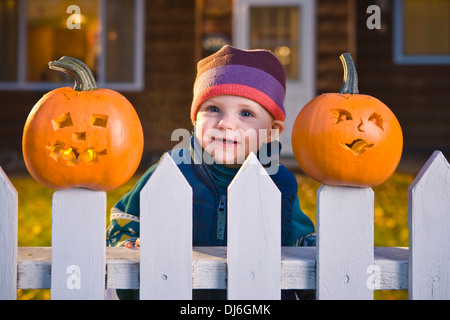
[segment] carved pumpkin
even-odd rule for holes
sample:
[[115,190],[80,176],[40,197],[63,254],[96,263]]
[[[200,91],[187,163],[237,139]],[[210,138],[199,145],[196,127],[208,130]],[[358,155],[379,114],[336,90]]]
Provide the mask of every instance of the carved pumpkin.
[[118,187],[127,181],[134,174],[141,160],[143,149],[143,131],[138,115],[128,100],[116,91],[105,89],[98,89],[91,71],[83,62],[69,57],[64,57],[57,61],[53,61],[48,64],[51,69],[68,73],[75,79],[75,88],[58,88],[47,93],[39,100],[30,113],[25,124],[23,136],[23,155],[28,170],[35,180],[48,187],[56,190],[74,187],[83,187],[95,190],[110,190]]
[[344,83],[339,93],[325,93],[311,100],[299,113],[293,126],[292,143],[295,157],[301,169],[314,179],[324,184],[363,187],[370,187],[378,185],[390,177],[395,170],[401,158],[403,143],[403,138],[400,125],[396,117],[388,107],[376,98],[368,95],[359,94],[357,74],[351,56],[347,53],[340,56],[344,69]]

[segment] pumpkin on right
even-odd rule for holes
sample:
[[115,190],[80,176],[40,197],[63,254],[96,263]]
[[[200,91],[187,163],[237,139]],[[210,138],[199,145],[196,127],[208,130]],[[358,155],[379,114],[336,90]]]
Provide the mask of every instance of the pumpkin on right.
[[386,105],[376,98],[368,95],[359,94],[357,73],[350,54],[345,53],[340,56],[344,69],[344,83],[339,93],[326,93],[312,99],[299,113],[293,126],[292,137],[292,143],[294,155],[301,169],[308,175],[322,184],[339,186],[372,187],[379,185],[392,175],[397,167],[401,157],[403,146],[403,137],[401,127],[397,119],[393,113]]

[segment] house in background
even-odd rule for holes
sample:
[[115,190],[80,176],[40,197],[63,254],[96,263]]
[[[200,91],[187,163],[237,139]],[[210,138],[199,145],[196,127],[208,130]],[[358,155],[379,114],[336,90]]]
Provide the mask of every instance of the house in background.
[[92,69],[100,87],[112,88],[124,94],[135,107],[144,128],[145,144],[142,165],[146,167],[163,153],[180,142],[172,133],[179,128],[192,129],[189,114],[197,61],[219,49],[223,44],[231,44],[241,48],[264,48],[272,50],[284,65],[287,73],[286,121],[287,129],[281,139],[284,157],[291,157],[290,130],[301,107],[315,96],[327,92],[338,92],[342,83],[343,73],[339,55],[344,52],[351,52],[357,66],[360,92],[374,96],[390,107],[401,123],[404,135],[404,158],[416,156],[416,153],[430,155],[433,150],[440,149],[447,157],[450,147],[450,1],[446,0],[150,0],[1,0],[0,8],[0,164],[6,171],[24,168],[21,152],[22,130],[30,110],[45,92],[62,85],[72,85],[69,78],[48,69],[47,62],[67,55],[82,60]]

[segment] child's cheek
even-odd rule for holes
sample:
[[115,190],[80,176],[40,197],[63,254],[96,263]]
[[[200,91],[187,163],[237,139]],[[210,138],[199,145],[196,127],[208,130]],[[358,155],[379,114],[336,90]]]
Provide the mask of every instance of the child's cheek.
[[195,136],[197,140],[198,141],[199,141],[203,149],[205,149],[205,148],[209,142],[206,136],[205,130],[202,122],[197,120],[195,131]]

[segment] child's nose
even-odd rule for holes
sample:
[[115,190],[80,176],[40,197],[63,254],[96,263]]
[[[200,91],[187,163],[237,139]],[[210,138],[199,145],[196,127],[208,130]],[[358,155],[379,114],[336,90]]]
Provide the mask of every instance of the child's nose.
[[228,115],[224,115],[220,120],[218,124],[219,129],[230,130],[235,130],[236,128],[235,122],[233,121],[232,117]]

